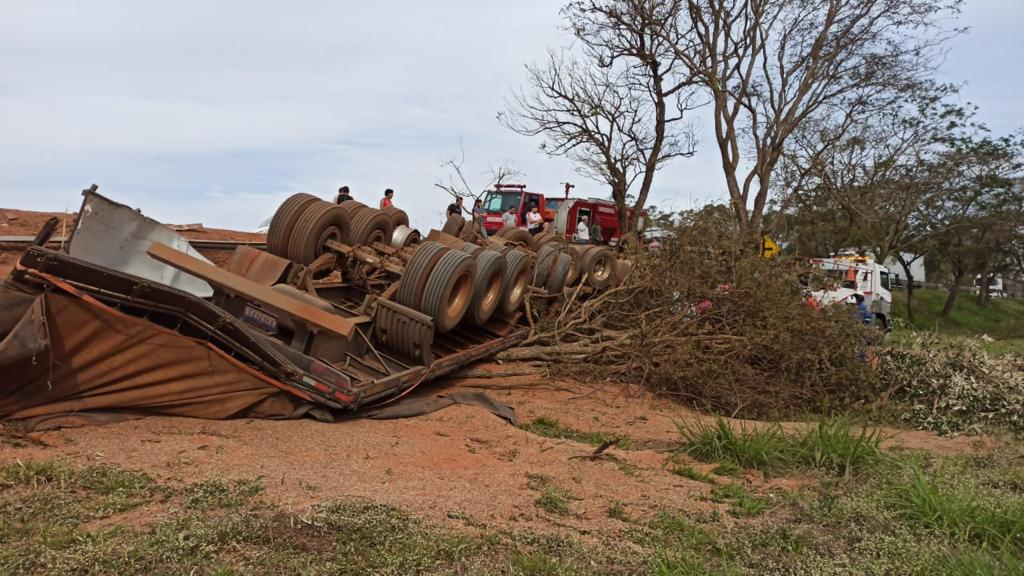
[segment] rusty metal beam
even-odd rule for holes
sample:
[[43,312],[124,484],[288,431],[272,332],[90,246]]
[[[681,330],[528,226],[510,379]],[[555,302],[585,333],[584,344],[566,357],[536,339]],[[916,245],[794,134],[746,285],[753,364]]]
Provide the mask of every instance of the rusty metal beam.
[[357,323],[328,312],[237,275],[207,263],[160,243],[153,243],[147,252],[154,259],[202,279],[223,290],[249,300],[259,302],[275,313],[287,315],[310,326],[314,330],[318,329],[336,334],[350,340],[355,334]]

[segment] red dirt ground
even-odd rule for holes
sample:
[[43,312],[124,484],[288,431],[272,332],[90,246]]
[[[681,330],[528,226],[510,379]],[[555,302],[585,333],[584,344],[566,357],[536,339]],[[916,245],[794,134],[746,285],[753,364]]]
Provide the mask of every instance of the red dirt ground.
[[[0,441],[0,465],[19,460],[65,458],[80,464],[106,462],[147,472],[160,480],[175,483],[217,478],[236,479],[263,478],[267,499],[293,510],[302,510],[314,503],[342,496],[360,496],[391,504],[437,522],[468,521],[544,529],[568,527],[581,532],[619,530],[623,525],[606,513],[610,504],[617,500],[631,517],[647,517],[668,507],[696,513],[724,507],[707,501],[708,485],[671,474],[663,468],[668,455],[659,449],[606,451],[610,457],[594,460],[582,458],[594,449],[588,444],[540,437],[511,426],[479,408],[457,406],[421,418],[386,421],[359,420],[329,425],[308,420],[288,421],[245,420],[217,421],[156,417],[119,424],[30,434],[44,444],[17,448],[14,443]],[[418,393],[427,394],[458,388],[485,389],[497,399],[514,406],[523,422],[545,415],[577,430],[620,434],[663,447],[679,438],[676,423],[707,417],[642,392],[617,386],[595,390],[570,382],[531,377],[493,379],[462,379],[433,384]],[[943,452],[972,451],[986,446],[986,441],[966,438],[946,439],[924,432],[889,431],[889,444]],[[544,474],[573,497],[570,517],[551,517],[533,505],[539,494],[528,487],[530,474]],[[51,213],[0,209],[0,235],[33,235]],[[207,229],[182,233],[188,238],[227,240],[263,240],[263,234]],[[743,480],[756,492],[795,488],[803,481],[799,478],[766,480],[753,474]],[[7,274],[24,246],[0,245],[0,277]],[[220,265],[230,256],[230,251],[207,251],[207,256]],[[705,473],[714,466],[690,462]],[[71,227],[75,215],[59,215]]]
[[[500,379],[463,379],[434,384],[419,394],[462,388],[486,389],[497,399],[514,406],[523,422],[546,415],[578,430],[620,433],[640,441],[660,441],[661,448],[641,450],[608,449],[609,458],[590,460],[582,458],[594,449],[590,444],[540,437],[511,426],[480,408],[457,406],[420,418],[384,421],[359,420],[327,425],[309,420],[287,421],[248,420],[214,421],[157,417],[111,425],[30,434],[49,446],[17,447],[0,442],[0,464],[21,460],[65,458],[79,464],[105,462],[144,471],[167,483],[184,483],[207,479],[263,479],[266,499],[294,511],[302,511],[315,503],[343,496],[364,497],[391,504],[438,523],[478,522],[488,525],[543,529],[567,528],[584,533],[618,531],[623,525],[608,515],[608,505],[617,500],[631,517],[645,518],[665,509],[681,509],[692,515],[726,507],[706,501],[709,485],[670,474],[665,468],[667,444],[677,439],[676,423],[706,417],[646,394],[627,395],[621,386],[595,391],[570,382],[519,377]],[[573,496],[570,517],[549,516],[534,505],[539,494],[528,487],[530,474],[543,474]],[[979,441],[967,438],[946,439],[923,433],[897,433],[891,443],[938,451],[973,451]],[[793,489],[804,482],[799,476],[767,480],[753,473],[742,480],[756,493]],[[690,462],[697,469],[707,472],[714,466]]]

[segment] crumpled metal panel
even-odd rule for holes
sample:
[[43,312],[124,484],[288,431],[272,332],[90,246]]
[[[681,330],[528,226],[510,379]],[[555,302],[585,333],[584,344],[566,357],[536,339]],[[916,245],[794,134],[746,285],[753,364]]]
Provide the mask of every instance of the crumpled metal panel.
[[272,286],[280,282],[283,275],[290,265],[291,261],[248,246],[239,246],[234,250],[228,263],[225,268],[228,271],[253,281],[261,285]]
[[68,250],[70,256],[98,265],[173,287],[202,298],[213,296],[213,289],[207,282],[154,259],[147,254],[147,249],[156,241],[209,263],[211,262],[192,247],[186,239],[159,222],[130,207],[113,201],[91,191],[85,191],[76,227],[72,234]]

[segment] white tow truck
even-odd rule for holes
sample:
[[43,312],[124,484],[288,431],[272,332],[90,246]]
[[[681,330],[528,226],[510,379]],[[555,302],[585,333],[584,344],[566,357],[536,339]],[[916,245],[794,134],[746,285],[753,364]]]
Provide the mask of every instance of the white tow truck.
[[824,273],[813,283],[811,295],[821,306],[839,303],[856,305],[856,294],[862,295],[879,328],[888,331],[891,326],[892,295],[890,289],[890,272],[885,266],[878,264],[871,256],[855,255],[846,255],[833,258],[819,258],[811,259],[812,265]]

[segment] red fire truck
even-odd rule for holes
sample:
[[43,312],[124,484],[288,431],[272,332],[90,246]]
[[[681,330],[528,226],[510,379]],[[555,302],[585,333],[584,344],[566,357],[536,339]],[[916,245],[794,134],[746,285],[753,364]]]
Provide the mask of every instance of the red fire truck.
[[[606,243],[613,239],[617,242],[621,232],[615,206],[612,201],[593,198],[570,198],[569,193],[574,185],[565,183],[565,192],[562,198],[547,197],[541,193],[528,191],[525,184],[498,184],[484,195],[483,200],[485,227],[490,235],[503,228],[503,216],[511,206],[515,209],[517,226],[526,227],[525,215],[535,204],[539,210],[552,233],[563,235],[567,240],[571,240],[581,218],[586,215],[591,223],[597,222],[601,226],[602,238]],[[647,213],[642,212],[639,227],[643,230],[643,220]]]

